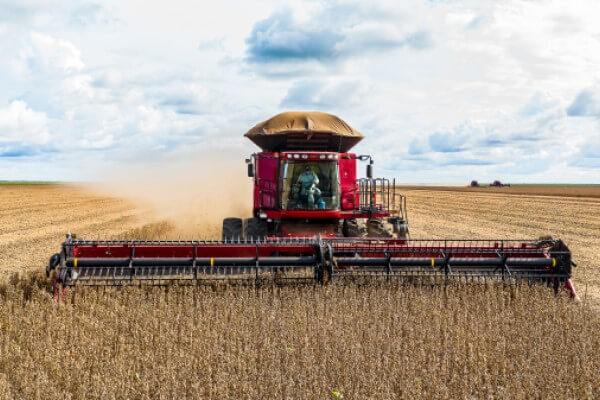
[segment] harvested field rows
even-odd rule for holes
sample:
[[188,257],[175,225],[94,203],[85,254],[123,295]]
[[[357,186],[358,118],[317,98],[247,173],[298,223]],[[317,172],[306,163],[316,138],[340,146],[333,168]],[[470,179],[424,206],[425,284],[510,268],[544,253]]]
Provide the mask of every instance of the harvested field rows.
[[478,187],[456,186],[401,186],[404,191],[415,190],[442,191],[464,192],[469,192],[485,194],[531,195],[548,196],[575,197],[596,198],[600,198],[600,185],[515,185],[508,187]]
[[79,187],[64,185],[0,185],[0,268],[5,271],[26,271],[41,270],[50,255],[56,252],[66,233],[71,232],[84,236],[93,237],[102,236],[109,238],[140,226],[148,216],[148,211],[136,209],[131,203],[121,199],[103,197],[83,190]]

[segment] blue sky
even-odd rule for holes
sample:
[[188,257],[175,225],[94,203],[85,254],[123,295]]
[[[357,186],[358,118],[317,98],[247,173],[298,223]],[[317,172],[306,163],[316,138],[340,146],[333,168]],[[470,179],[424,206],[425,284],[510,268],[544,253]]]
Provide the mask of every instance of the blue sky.
[[563,1],[335,1],[252,1],[186,2],[106,1],[0,0],[0,179],[91,180],[119,166],[143,160],[158,164],[174,159],[192,159],[208,152],[238,154],[243,175],[243,158],[256,149],[241,135],[256,123],[284,110],[324,110],[338,115],[367,136],[355,151],[374,155],[378,172],[405,182],[463,182],[498,179],[516,182],[577,182],[600,183],[600,23],[600,8],[592,1],[570,2],[568,8]]

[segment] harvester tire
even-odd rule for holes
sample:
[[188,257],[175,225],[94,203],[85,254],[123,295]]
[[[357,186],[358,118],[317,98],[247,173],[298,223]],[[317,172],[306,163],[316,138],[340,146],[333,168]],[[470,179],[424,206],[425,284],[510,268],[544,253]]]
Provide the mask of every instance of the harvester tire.
[[343,223],[343,227],[342,229],[344,237],[358,237],[362,236],[361,231],[359,227],[358,222],[356,219],[345,219]]
[[257,239],[262,240],[268,236],[268,227],[266,222],[258,218],[254,217],[255,218],[244,219],[244,236],[247,240],[252,239],[256,240]]
[[222,231],[222,239],[231,241],[233,239],[237,240],[243,238],[243,224],[241,218],[226,218],[223,220]]
[[393,237],[392,233],[387,229],[384,221],[380,219],[370,219],[367,223],[367,232],[368,237]]

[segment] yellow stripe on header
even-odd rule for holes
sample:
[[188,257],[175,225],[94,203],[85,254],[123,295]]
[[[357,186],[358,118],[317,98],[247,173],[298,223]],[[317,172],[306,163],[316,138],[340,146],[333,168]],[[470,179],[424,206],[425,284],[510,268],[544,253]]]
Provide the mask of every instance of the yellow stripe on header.
[[212,256],[210,259],[210,266],[213,267],[214,265],[214,259]]

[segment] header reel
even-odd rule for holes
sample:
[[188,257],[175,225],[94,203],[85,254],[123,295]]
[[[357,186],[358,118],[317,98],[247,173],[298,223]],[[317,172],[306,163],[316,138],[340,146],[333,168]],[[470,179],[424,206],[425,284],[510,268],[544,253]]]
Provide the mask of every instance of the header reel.
[[502,240],[409,240],[390,238],[310,238],[215,241],[150,241],[140,240],[122,241],[84,240],[68,235],[59,252],[51,257],[46,270],[48,275],[53,272],[55,288],[80,286],[171,285],[195,286],[200,285],[231,284],[255,285],[312,284],[318,283],[364,285],[371,284],[442,284],[463,280],[485,281],[491,279],[510,283],[522,281],[530,283],[541,282],[558,288],[563,283],[572,297],[576,295],[570,280],[573,263],[569,249],[562,241],[551,239],[532,241]]

